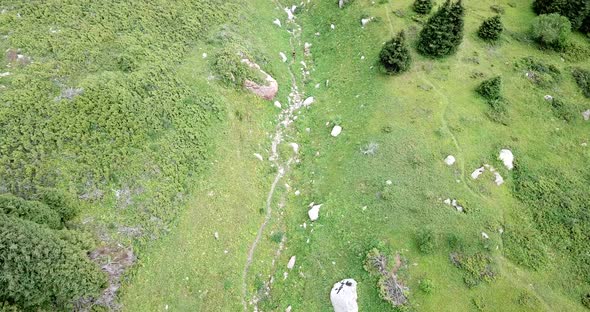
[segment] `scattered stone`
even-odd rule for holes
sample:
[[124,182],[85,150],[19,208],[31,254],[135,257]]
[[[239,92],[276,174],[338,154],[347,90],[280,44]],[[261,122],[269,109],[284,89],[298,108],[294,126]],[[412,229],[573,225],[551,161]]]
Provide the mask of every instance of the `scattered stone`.
[[322,205],[323,204],[318,204],[320,205],[312,205],[312,208],[308,211],[308,215],[311,221],[316,221],[319,217],[319,212]]
[[9,76],[12,74],[9,72],[3,72],[5,73],[0,73],[0,78]]
[[585,121],[586,121],[590,120],[590,109],[587,110],[583,112],[582,111],[582,115]]
[[278,108],[282,108],[282,106],[280,102],[279,101],[275,101],[274,104],[274,106]]
[[279,19],[275,19],[273,22],[273,24],[278,25],[276,26],[282,27],[281,21]]
[[456,161],[455,157],[451,155],[450,155],[446,157],[444,161],[446,165],[447,164],[449,166],[453,165]]
[[304,55],[306,56],[310,56],[311,54],[311,50],[312,44],[307,42],[305,42],[304,45]]
[[69,87],[71,88],[66,88],[62,90],[60,95],[55,98],[55,102],[63,99],[71,100],[77,96],[83,94],[85,89],[81,88],[73,88]]
[[214,237],[217,241],[219,238],[219,233],[217,232],[214,233]]
[[504,183],[504,179],[503,178],[498,172],[494,172],[495,177],[495,181],[496,185],[500,186],[501,185]]
[[314,103],[315,100],[314,97],[309,97],[305,99],[303,103],[303,106],[308,106]]
[[339,8],[343,8],[344,5],[350,1],[348,0],[339,0]]
[[386,183],[388,185],[392,185],[393,182],[391,180],[387,180]]
[[365,18],[361,19],[361,26],[364,27],[370,22],[374,20],[374,17],[367,17],[369,18]]
[[257,153],[255,153],[254,156],[261,161],[262,161],[264,160],[262,155]]
[[292,8],[285,8],[284,10],[287,14],[289,20],[293,20],[295,17],[293,13]]
[[504,164],[508,170],[512,170],[514,166],[513,165],[514,160],[514,156],[511,150],[505,149],[500,150],[499,159],[503,161]]
[[292,308],[290,305],[286,308],[285,312],[291,312]]
[[342,127],[338,125],[337,125],[335,126],[334,126],[331,132],[331,136],[335,137],[339,136],[342,131]]
[[485,239],[489,239],[489,235],[487,233],[483,232],[481,232],[482,238]]
[[334,24],[330,24],[332,25],[330,26],[333,31],[335,29],[335,25]]
[[450,206],[451,204],[451,200],[452,199],[448,198],[444,200],[443,203]]
[[294,192],[295,196],[298,196],[302,193],[298,190],[297,190]]
[[477,169],[472,173],[471,174],[471,178],[475,180],[476,179],[482,174],[485,172],[485,168],[483,167],[481,167]]
[[203,59],[207,58],[208,54],[207,56],[207,53],[203,53],[202,56]]
[[553,99],[554,98],[550,95],[545,95],[544,98],[546,101],[552,101]]
[[296,256],[292,256],[288,262],[287,267],[290,270],[294,268],[296,260]]
[[287,62],[287,60],[288,60],[286,55],[284,54],[286,53],[280,52],[279,53],[280,58],[281,56],[282,62]]
[[290,144],[293,149],[294,153],[298,153],[299,149],[299,145],[296,143],[292,143]]
[[336,283],[333,285],[330,295],[330,299],[335,312],[358,312],[357,295],[357,282],[352,279],[345,279],[341,281]]

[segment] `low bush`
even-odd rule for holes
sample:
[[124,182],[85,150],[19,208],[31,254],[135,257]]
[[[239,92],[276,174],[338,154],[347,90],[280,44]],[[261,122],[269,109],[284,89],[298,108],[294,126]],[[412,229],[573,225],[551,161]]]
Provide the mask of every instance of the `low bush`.
[[477,34],[481,38],[485,40],[491,41],[495,41],[499,39],[504,29],[501,19],[499,15],[484,20],[479,29]]
[[575,63],[586,61],[590,58],[590,46],[586,44],[582,44],[572,41],[571,41],[566,44],[566,46],[561,54],[562,57],[567,61]]
[[558,118],[566,121],[569,122],[575,119],[577,115],[577,113],[574,107],[569,104],[558,98],[554,98],[550,101],[553,114]]
[[517,69],[525,71],[525,76],[533,83],[538,86],[542,88],[550,88],[561,81],[562,77],[561,72],[555,65],[551,64],[547,64],[539,60],[532,57],[525,57],[517,62],[515,66]]
[[531,34],[534,40],[535,40],[543,47],[551,48],[557,50],[561,50],[565,47],[571,32],[571,26],[570,22],[567,18],[555,13],[545,15],[540,15],[534,19],[531,29]]
[[0,214],[31,221],[41,225],[45,225],[53,229],[60,229],[62,226],[61,219],[58,213],[54,211],[46,205],[40,202],[32,201],[28,201],[12,195],[4,194],[0,196]]
[[434,291],[434,286],[433,282],[429,279],[428,279],[424,278],[426,279],[421,279],[419,282],[419,288],[423,293],[428,294],[432,294]]
[[425,254],[429,254],[433,252],[435,250],[436,246],[436,236],[433,230],[429,229],[422,229],[420,230],[419,230],[416,236],[416,241],[419,251]]
[[407,46],[404,32],[400,32],[397,36],[393,38],[384,45],[379,55],[379,59],[385,73],[392,75],[401,73],[406,71],[410,68],[412,60],[408,46]]
[[85,252],[61,239],[53,230],[33,222],[0,214],[0,261],[2,268],[0,275],[0,302],[6,302],[26,310],[73,310],[74,301],[98,295],[101,289],[106,283],[106,277],[97,266],[88,259]]
[[476,92],[489,101],[499,100],[502,98],[501,94],[502,82],[502,78],[499,76],[492,78],[484,81],[477,87]]
[[472,254],[468,254],[459,252],[455,252],[450,255],[451,262],[457,267],[461,269],[465,272],[464,279],[465,284],[469,287],[473,287],[483,282],[490,282],[494,280],[497,274],[492,261],[491,257],[481,252],[477,252]]
[[584,95],[585,96],[589,98],[590,98],[590,70],[581,69],[579,68],[575,68],[572,72],[572,74],[577,84],[581,90]]
[[534,270],[538,270],[544,267],[548,261],[547,248],[544,243],[541,234],[535,228],[528,228],[521,226],[517,226],[507,225],[503,235],[504,251],[507,258],[518,264]]

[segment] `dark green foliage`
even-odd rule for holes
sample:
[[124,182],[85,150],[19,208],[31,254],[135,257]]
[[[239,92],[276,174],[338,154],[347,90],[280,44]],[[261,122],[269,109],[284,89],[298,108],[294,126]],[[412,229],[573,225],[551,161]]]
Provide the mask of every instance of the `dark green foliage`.
[[536,0],[533,4],[533,10],[538,14],[547,14],[556,13],[569,19],[574,30],[582,28],[587,18],[590,17],[590,2],[586,0]]
[[582,92],[586,97],[590,98],[590,70],[587,70],[579,68],[575,68],[572,72],[572,74],[577,84],[580,88]]
[[464,10],[461,1],[455,2],[447,0],[439,10],[433,15],[429,19],[419,35],[417,46],[419,52],[424,55],[437,58],[451,55],[456,52],[463,39],[464,17]]
[[499,76],[486,80],[481,83],[476,90],[476,92],[486,99],[492,101],[501,99],[502,78]]
[[31,221],[41,225],[45,225],[53,229],[60,229],[62,226],[61,219],[58,213],[53,210],[48,206],[40,202],[32,201],[27,201],[21,198],[7,194],[2,194],[0,197],[0,215],[2,214],[13,217]]
[[547,248],[543,242],[541,235],[536,229],[525,227],[521,223],[517,226],[509,225],[504,230],[503,239],[505,255],[511,260],[518,264],[534,270],[538,270],[545,266],[548,261]]
[[429,254],[433,252],[436,247],[437,243],[436,242],[436,236],[433,230],[424,228],[426,229],[423,229],[419,230],[416,236],[416,241],[418,248],[421,252],[425,254]]
[[38,200],[42,202],[48,206],[59,214],[63,222],[69,221],[77,215],[78,211],[78,206],[74,204],[73,200],[67,193],[54,188],[39,188],[37,196]]
[[535,18],[531,27],[531,32],[532,38],[538,42],[542,47],[555,49],[560,51],[564,49],[568,41],[568,37],[571,32],[571,24],[568,19],[556,13],[545,15],[541,15]]
[[381,65],[383,66],[384,70],[387,74],[398,74],[407,71],[410,67],[411,63],[411,59],[410,52],[407,46],[405,38],[404,32],[400,32],[397,36],[393,38],[384,45],[381,51],[379,56]]
[[495,41],[499,39],[502,32],[504,28],[499,15],[485,20],[481,25],[478,31],[478,36],[484,40]]
[[590,309],[590,293],[585,293],[587,294],[582,295],[581,301],[583,305],[584,306],[588,309]]
[[590,12],[583,22],[582,26],[580,27],[580,31],[585,34],[590,34]]
[[429,279],[421,279],[419,282],[419,288],[423,293],[428,294],[432,294],[435,288],[433,282]]
[[[590,173],[587,168],[578,170],[574,168],[570,173],[564,169],[560,171],[549,169],[539,169],[533,170],[521,161],[517,165],[514,172],[514,185],[513,194],[529,207],[529,213],[535,226],[541,234],[540,240],[553,249],[553,253],[572,259],[574,264],[570,269],[582,280],[590,283],[590,256],[588,252],[590,248],[590,206],[587,199],[587,190],[590,183]],[[549,166],[537,166],[534,168],[554,168]]]
[[473,287],[483,282],[492,282],[497,274],[492,261],[491,257],[483,253],[479,252],[468,254],[457,252],[450,254],[451,261],[454,265],[461,269],[465,272],[464,281],[468,287]]
[[7,302],[31,311],[36,307],[52,310],[71,310],[75,300],[97,295],[106,282],[106,278],[96,265],[89,260],[83,250],[62,240],[53,230],[32,222],[0,214],[0,263],[2,267],[0,274],[0,302]]
[[244,63],[241,62],[241,57],[239,56],[237,48],[231,45],[225,47],[215,55],[215,59],[212,66],[214,71],[218,74],[221,80],[228,85],[242,86],[243,82],[248,76],[250,71],[248,66]]
[[551,105],[552,111],[557,118],[562,119],[568,122],[574,120],[577,114],[573,106],[565,102],[559,98],[554,98],[550,101]]
[[429,14],[432,9],[433,5],[433,1],[431,0],[415,0],[414,4],[413,5],[413,9],[416,13],[423,14]]
[[573,41],[569,41],[564,48],[561,55],[565,60],[573,63],[577,63],[585,61],[590,59],[590,45],[584,43],[580,43]]

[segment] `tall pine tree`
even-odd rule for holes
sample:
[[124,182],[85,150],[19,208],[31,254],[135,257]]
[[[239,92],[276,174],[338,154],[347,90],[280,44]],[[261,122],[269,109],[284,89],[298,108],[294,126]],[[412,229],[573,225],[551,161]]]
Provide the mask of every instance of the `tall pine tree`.
[[405,36],[403,30],[395,37],[385,44],[379,55],[380,61],[386,73],[391,75],[401,73],[407,71],[410,67],[411,63],[411,59],[410,52],[405,41]]
[[457,2],[453,2],[447,0],[444,4],[434,15],[430,17],[426,24],[420,33],[417,48],[421,54],[437,58],[454,54],[457,50],[463,39],[464,20],[464,9],[460,0]]

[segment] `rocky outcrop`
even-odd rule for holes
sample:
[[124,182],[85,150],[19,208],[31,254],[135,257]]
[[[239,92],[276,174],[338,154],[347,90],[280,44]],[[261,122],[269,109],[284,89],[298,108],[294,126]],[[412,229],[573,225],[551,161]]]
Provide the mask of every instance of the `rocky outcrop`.
[[268,100],[273,100],[278,92],[278,84],[276,80],[268,74],[262,70],[258,64],[252,62],[248,59],[244,59],[241,61],[249,66],[249,67],[259,71],[265,78],[266,85],[261,85],[251,80],[247,79],[244,82],[244,87],[248,90],[262,98]]

